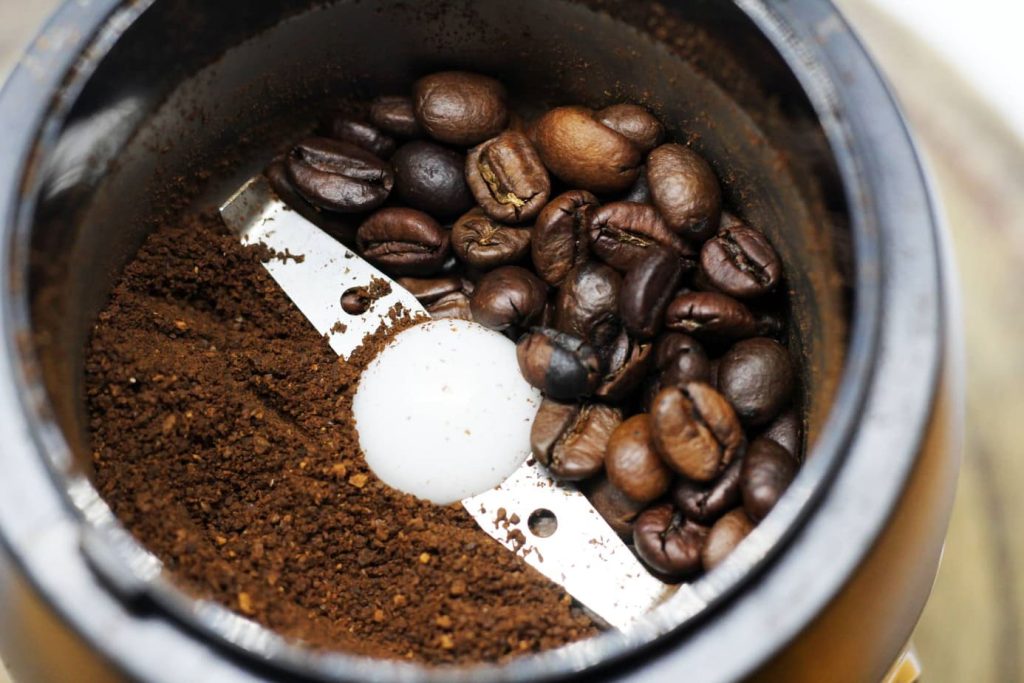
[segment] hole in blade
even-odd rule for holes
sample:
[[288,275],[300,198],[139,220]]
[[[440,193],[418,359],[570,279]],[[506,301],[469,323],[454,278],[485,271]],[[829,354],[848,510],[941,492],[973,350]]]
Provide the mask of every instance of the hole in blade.
[[540,538],[548,538],[556,532],[558,525],[557,518],[553,512],[547,509],[540,508],[531,513],[527,521],[528,527],[532,534]]
[[347,289],[343,294],[341,298],[341,304],[342,308],[347,314],[355,316],[364,314],[369,308],[372,302],[372,298],[366,287],[362,286],[358,286]]

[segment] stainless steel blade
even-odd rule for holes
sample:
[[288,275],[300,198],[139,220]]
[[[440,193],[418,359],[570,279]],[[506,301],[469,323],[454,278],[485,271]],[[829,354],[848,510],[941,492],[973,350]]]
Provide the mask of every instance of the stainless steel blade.
[[[623,628],[669,596],[675,590],[652,577],[577,488],[556,482],[541,465],[529,460],[498,487],[461,502],[483,530],[566,591],[611,626]],[[347,358],[362,342],[364,336],[391,322],[388,312],[397,303],[411,313],[427,313],[413,295],[280,201],[262,176],[249,181],[219,209],[226,224],[240,236],[244,244],[263,244],[277,254],[263,265],[319,333],[328,335],[331,348]],[[358,316],[345,313],[340,302],[342,294],[351,287],[368,286],[374,278],[391,284],[391,292],[377,300],[368,312]],[[530,528],[530,517],[535,514],[558,526],[549,536],[536,535]]]
[[[220,212],[227,226],[239,234],[244,244],[263,244],[277,254],[263,265],[317,331],[328,336],[331,348],[345,359],[362,344],[364,336],[391,322],[388,313],[396,303],[408,311],[426,315],[426,311],[415,297],[388,277],[280,201],[264,177],[258,176],[249,181],[221,207]],[[349,288],[370,286],[375,280],[391,284],[391,293],[378,298],[363,315],[352,315],[342,310],[341,297]]]
[[[542,465],[528,462],[496,488],[463,501],[463,505],[484,530],[582,603],[613,627],[623,628],[671,595],[673,589],[650,575],[584,496],[575,487],[555,481]],[[531,519],[535,514],[542,536],[532,532]],[[549,525],[550,536],[543,530],[546,519]]]

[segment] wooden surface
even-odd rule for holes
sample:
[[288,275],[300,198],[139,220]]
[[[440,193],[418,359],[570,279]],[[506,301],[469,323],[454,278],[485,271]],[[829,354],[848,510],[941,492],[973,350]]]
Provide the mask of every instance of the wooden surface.
[[[1008,683],[1024,679],[1024,645],[1021,621],[1024,614],[1024,535],[1015,525],[1024,515],[1024,459],[1024,264],[1024,149],[948,65],[864,0],[838,0],[894,84],[926,154],[948,219],[963,292],[963,330],[967,345],[968,399],[967,445],[956,506],[943,564],[932,597],[914,637],[928,683]],[[57,0],[4,0],[0,5],[0,75],[4,71]],[[6,679],[0,664],[0,683]]]

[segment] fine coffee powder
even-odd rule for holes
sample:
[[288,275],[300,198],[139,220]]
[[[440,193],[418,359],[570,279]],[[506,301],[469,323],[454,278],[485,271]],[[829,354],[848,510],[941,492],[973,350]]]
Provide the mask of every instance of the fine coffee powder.
[[369,471],[360,453],[350,410],[360,371],[386,341],[383,334],[374,335],[344,364],[260,266],[261,250],[242,247],[215,217],[192,217],[154,231],[129,267],[97,320],[86,354],[86,393],[97,487],[120,519],[159,558],[187,591],[218,601],[268,627],[315,647],[437,664],[494,661],[559,646],[595,633],[595,627],[568,595],[481,531],[461,506],[438,507],[387,487]]

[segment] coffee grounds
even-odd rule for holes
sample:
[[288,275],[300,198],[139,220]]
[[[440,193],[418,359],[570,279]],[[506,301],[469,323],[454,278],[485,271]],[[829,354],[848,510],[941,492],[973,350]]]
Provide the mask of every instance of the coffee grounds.
[[201,217],[157,229],[127,268],[96,324],[87,350],[86,387],[96,484],[118,517],[160,559],[188,592],[210,598],[270,628],[315,647],[437,664],[494,661],[563,645],[594,633],[595,627],[564,592],[481,531],[461,506],[436,506],[387,487],[366,467],[353,425],[350,409],[359,373],[383,345],[385,335],[374,335],[344,364],[260,266],[261,250],[242,247],[214,217]]

